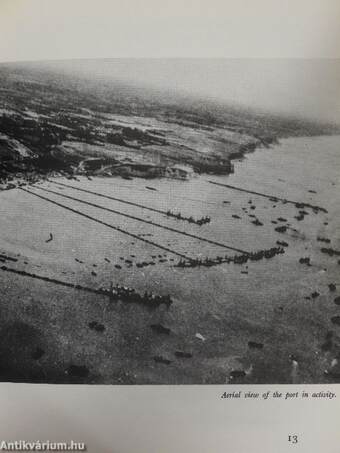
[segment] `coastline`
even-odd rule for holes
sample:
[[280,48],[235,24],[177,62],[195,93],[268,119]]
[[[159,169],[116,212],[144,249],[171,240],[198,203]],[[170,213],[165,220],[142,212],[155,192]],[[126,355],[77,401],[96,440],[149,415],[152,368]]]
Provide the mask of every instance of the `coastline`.
[[232,162],[257,149],[277,143],[282,137],[327,135],[339,132],[339,127],[296,118],[289,118],[243,110],[215,104],[210,101],[166,97],[159,93],[151,96],[149,92],[128,86],[123,89],[124,96],[119,95],[120,85],[99,90],[94,81],[84,78],[51,72],[47,69],[30,67],[26,68],[14,64],[0,66],[0,81],[3,87],[0,96],[3,106],[0,110],[0,178],[5,188],[38,181],[54,175],[73,177],[78,175],[93,176],[114,176],[129,177],[189,179],[196,174],[231,174],[233,170]]
[[[337,258],[318,250],[327,246],[339,250],[335,206],[327,201],[332,187],[314,178],[310,187],[302,180],[299,200],[327,206],[328,213],[310,213],[302,220],[295,219],[297,211],[294,206],[244,194],[206,183],[206,176],[180,182],[164,178],[151,181],[141,178],[121,182],[116,178],[93,178],[92,182],[83,176],[71,183],[65,179],[65,184],[135,202],[157,209],[180,202],[184,212],[188,211],[194,216],[210,215],[212,222],[201,227],[151,211],[152,221],[243,248],[265,249],[280,240],[286,252],[271,259],[237,264],[229,262],[210,267],[176,268],[177,258],[169,252],[161,252],[138,238],[128,238],[124,232],[111,234],[107,228],[38,199],[18,190],[8,191],[2,198],[2,209],[11,208],[11,217],[1,219],[3,259],[14,258],[3,265],[19,272],[0,272],[6,298],[0,335],[6,345],[8,338],[14,339],[5,361],[8,367],[5,380],[69,383],[171,384],[262,383],[294,383],[336,382],[336,368],[332,368],[333,353],[340,339],[336,333],[326,341],[327,332],[338,328],[329,320],[335,316],[331,301],[337,295],[328,288],[329,283],[337,284]],[[154,227],[111,213],[73,201],[63,203],[108,224],[120,225],[125,232],[131,232],[176,251],[185,251],[214,258],[222,252],[221,248]],[[310,167],[319,174],[318,151],[321,141],[317,140],[313,149],[296,139],[278,153],[270,151],[249,155],[250,163],[243,161],[234,175],[213,177],[220,181],[232,179],[231,184],[249,180],[261,190],[261,166],[275,160],[287,162],[295,156],[298,161],[310,152],[311,161],[306,171],[306,181],[310,181]],[[124,294],[133,288],[138,294],[170,295],[173,304],[153,308],[124,300],[111,302],[106,294],[99,294],[101,287],[109,288],[110,282],[124,289]],[[134,216],[137,208],[88,194],[80,195],[65,186],[59,193],[119,210]],[[278,197],[281,190],[288,190],[287,182],[276,181],[278,176],[286,177],[284,168],[277,167],[274,177]],[[284,233],[274,231],[280,224],[279,217],[286,218],[282,225],[290,225]],[[299,369],[293,373],[289,354],[294,354]],[[40,187],[56,191],[54,184],[43,182]],[[254,226],[251,215],[256,215],[264,226]],[[316,237],[332,240],[330,246],[318,241]],[[18,374],[13,356],[23,364]],[[327,138],[322,142],[334,142],[333,153],[338,141]],[[32,360],[31,354],[40,352],[42,357]],[[324,159],[322,172],[326,172],[329,165]],[[317,188],[317,194],[308,193],[307,188]],[[58,201],[60,196],[49,194],[48,198]],[[138,216],[146,213],[140,206]],[[306,320],[301,327],[299,318]],[[317,332],[310,332],[311,324]]]
[[339,137],[329,137],[337,128],[312,122],[252,113],[210,103],[149,96],[148,92],[107,88],[98,91],[85,80],[76,80],[58,75],[1,68],[0,79],[4,87],[0,94],[4,107],[0,112],[0,170],[6,190],[1,193],[0,281],[4,295],[0,331],[1,381],[106,384],[194,384],[325,383],[338,381],[335,354],[339,347],[337,300],[340,244],[336,199]]

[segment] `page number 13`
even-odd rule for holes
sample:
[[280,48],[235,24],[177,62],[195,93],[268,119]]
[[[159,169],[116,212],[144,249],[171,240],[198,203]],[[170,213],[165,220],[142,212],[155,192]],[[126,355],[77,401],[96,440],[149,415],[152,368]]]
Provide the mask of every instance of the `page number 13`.
[[296,435],[288,435],[288,442],[292,443],[293,444],[297,444],[298,442],[298,436]]

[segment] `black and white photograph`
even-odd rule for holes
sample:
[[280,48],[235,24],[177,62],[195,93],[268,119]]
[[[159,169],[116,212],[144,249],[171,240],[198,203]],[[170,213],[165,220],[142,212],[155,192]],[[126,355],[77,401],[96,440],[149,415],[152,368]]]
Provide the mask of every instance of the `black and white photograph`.
[[340,373],[340,3],[336,0],[15,0],[0,1],[0,451],[85,451],[93,453],[339,453]]
[[339,60],[281,59],[158,59],[94,58],[1,63],[0,68],[0,281],[1,287],[0,380],[12,382],[74,384],[304,384],[337,383],[340,379],[340,224],[339,207],[340,145]]

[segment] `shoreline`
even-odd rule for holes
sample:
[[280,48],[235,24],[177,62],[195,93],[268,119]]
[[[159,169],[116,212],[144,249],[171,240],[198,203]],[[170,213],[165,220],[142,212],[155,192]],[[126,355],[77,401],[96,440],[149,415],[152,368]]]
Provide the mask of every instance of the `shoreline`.
[[[176,177],[166,174],[166,166],[159,166],[159,171],[157,172],[157,168],[153,165],[144,164],[146,171],[134,176],[130,175],[126,168],[120,172],[114,173],[110,175],[106,173],[102,174],[96,170],[79,171],[79,166],[76,168],[69,167],[68,171],[64,170],[60,171],[53,169],[49,171],[41,172],[38,167],[32,168],[36,162],[34,160],[27,162],[27,169],[22,169],[19,173],[15,172],[4,180],[0,178],[0,191],[13,189],[37,183],[55,177],[64,177],[71,180],[77,178],[77,176],[84,176],[90,179],[97,176],[106,178],[115,177],[126,179],[135,178],[145,178],[151,180],[161,178],[166,178],[184,180],[194,177],[197,173],[193,172],[193,174],[189,176]],[[249,146],[240,146],[240,149],[227,157],[229,164],[229,171],[203,171],[198,174],[202,174],[216,176],[223,175],[227,176],[234,173],[234,168],[233,161],[239,161],[245,159],[247,155],[256,152],[282,144],[284,141],[296,138],[320,138],[340,135],[337,133],[332,134],[306,135],[298,136],[294,135],[282,137],[277,137],[273,138],[271,143],[260,143]],[[151,176],[149,172],[149,168],[156,170]]]

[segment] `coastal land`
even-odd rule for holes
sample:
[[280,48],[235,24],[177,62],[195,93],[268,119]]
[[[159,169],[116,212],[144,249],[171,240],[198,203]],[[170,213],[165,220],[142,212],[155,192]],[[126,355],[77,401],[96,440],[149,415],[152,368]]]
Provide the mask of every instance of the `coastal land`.
[[339,382],[340,326],[338,269],[340,261],[339,210],[335,199],[339,184],[339,127],[232,107],[219,103],[135,87],[56,72],[43,65],[17,64],[0,66],[0,281],[2,289],[0,340],[0,378],[4,381],[69,383],[139,384],[302,383]]

